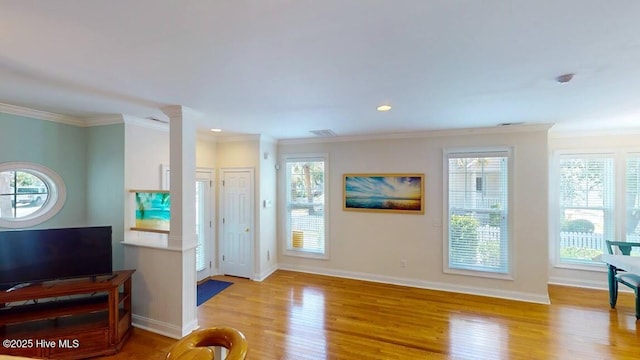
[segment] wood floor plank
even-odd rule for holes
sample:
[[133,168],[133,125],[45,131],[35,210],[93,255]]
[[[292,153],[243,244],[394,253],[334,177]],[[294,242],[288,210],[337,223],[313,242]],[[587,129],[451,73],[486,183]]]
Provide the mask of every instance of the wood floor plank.
[[[621,292],[617,309],[609,310],[607,291],[554,286],[548,286],[552,305],[537,304],[375,283],[280,270],[262,282],[223,276],[213,278],[235,283],[199,307],[198,316],[200,327],[231,326],[243,331],[249,342],[248,359],[308,359],[312,360],[333,359],[557,359],[640,359],[640,322],[635,321],[633,295]],[[137,329],[119,354],[103,359],[162,359],[175,340]]]

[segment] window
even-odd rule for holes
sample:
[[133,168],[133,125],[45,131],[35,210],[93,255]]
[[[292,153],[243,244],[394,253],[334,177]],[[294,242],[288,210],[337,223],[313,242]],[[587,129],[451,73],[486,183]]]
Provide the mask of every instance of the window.
[[625,203],[626,222],[625,227],[626,241],[633,242],[640,242],[640,227],[638,226],[640,222],[640,154],[632,154],[626,157],[626,189],[624,193],[626,194]]
[[66,198],[66,192],[62,180],[55,172],[41,165],[29,163],[1,163],[0,168],[0,227],[11,228],[29,227],[46,221],[56,214],[62,207]]
[[327,177],[327,155],[291,155],[284,158],[286,177],[286,214],[285,218],[286,240],[285,253],[291,255],[327,258],[327,246],[326,235],[328,226],[325,211],[327,195],[327,189],[325,181]]
[[507,148],[483,151],[445,151],[445,209],[447,209],[447,230],[445,234],[445,272],[465,272],[472,271],[476,274],[499,277],[510,272],[509,239],[509,168],[511,153]]
[[207,259],[205,252],[205,234],[207,229],[206,225],[207,219],[205,215],[205,197],[206,191],[205,187],[210,181],[196,180],[195,201],[196,239],[197,239],[196,252],[196,271],[199,272],[207,269],[206,265]]
[[604,251],[604,238],[614,238],[614,231],[612,220],[614,201],[614,159],[612,155],[580,155],[563,155],[558,158],[559,208],[559,256],[560,262],[572,263],[591,262],[592,258]]
[[[555,157],[555,178],[553,182],[557,190],[557,212],[555,229],[556,237],[556,262],[562,264],[587,265],[602,265],[598,262],[594,262],[593,258],[605,252],[605,240],[632,241],[640,241],[640,232],[637,225],[640,220],[640,154],[620,152],[601,154],[575,153],[558,153]],[[616,216],[616,214],[626,214],[626,216]]]
[[476,179],[476,191],[483,191],[483,177],[481,176],[477,176]]

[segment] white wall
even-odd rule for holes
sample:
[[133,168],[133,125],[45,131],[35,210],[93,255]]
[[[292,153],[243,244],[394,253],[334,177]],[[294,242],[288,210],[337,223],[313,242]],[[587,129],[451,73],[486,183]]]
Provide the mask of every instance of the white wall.
[[260,236],[259,237],[257,257],[258,263],[258,267],[256,271],[257,279],[261,280],[265,278],[277,269],[277,219],[277,211],[276,184],[277,176],[275,167],[277,158],[277,143],[272,139],[261,137],[260,144],[260,165],[258,173],[259,181],[259,194],[258,199]]
[[146,126],[142,124],[127,122],[125,125],[125,165],[126,170],[125,177],[125,182],[128,189],[161,189],[161,175],[160,168],[161,164],[169,164],[169,134],[168,129],[162,127]]
[[196,166],[203,168],[215,169],[217,165],[216,166],[217,152],[217,142],[215,138],[206,136],[198,135],[196,143]]
[[132,279],[133,293],[132,301],[134,326],[143,328],[169,336],[175,337],[181,333],[179,316],[181,312],[166,312],[167,304],[181,304],[180,295],[175,290],[181,282],[181,266],[174,255],[160,248],[167,245],[167,235],[129,230],[135,223],[135,209],[133,195],[128,191],[132,189],[145,190],[161,189],[161,164],[169,164],[169,133],[166,127],[147,125],[143,120],[125,121],[125,198],[124,202],[125,244],[124,259],[125,268],[135,269]]
[[[547,178],[548,167],[546,127],[523,127],[526,131],[518,132],[513,128],[502,128],[486,131],[473,130],[444,132],[418,138],[339,142],[280,142],[279,155],[297,153],[329,153],[329,224],[330,258],[326,260],[309,259],[279,254],[279,267],[283,268],[430,288],[548,303],[547,278]],[[482,147],[488,146],[512,146],[514,150],[514,182],[512,186],[515,206],[511,211],[513,222],[513,252],[514,280],[503,280],[447,274],[443,273],[443,197],[443,148]],[[342,183],[344,173],[424,173],[426,177],[426,210],[424,215],[346,212],[342,208]],[[279,172],[279,200],[283,201],[283,173]],[[283,222],[281,218],[278,233],[281,249],[283,238]],[[407,267],[401,267],[401,260],[407,260]],[[283,217],[283,209],[278,213]]]
[[[636,151],[640,152],[640,134],[636,131],[631,132],[614,134],[592,133],[587,133],[579,135],[559,134],[551,134],[549,138],[549,158],[553,157],[555,152],[567,150],[594,152],[592,151],[612,151],[624,149]],[[550,251],[549,258],[549,282],[551,283],[574,286],[589,287],[604,289],[608,289],[607,274],[607,270],[604,264],[599,267],[573,267],[556,263],[554,249],[556,238],[556,230],[553,226],[554,222],[550,220],[549,235],[548,233]],[[550,204],[554,205],[555,199],[550,199]]]
[[176,309],[182,305],[180,286],[182,282],[182,265],[177,254],[166,249],[134,245],[125,245],[125,266],[136,270],[132,278],[133,295],[132,300],[133,314],[132,325],[151,331],[175,338],[180,338],[182,334],[181,321],[182,311],[168,311],[168,309]]
[[216,195],[218,180],[216,177],[217,157],[217,141],[215,137],[211,135],[198,134],[196,144],[196,167],[208,169],[212,171],[211,175],[213,183],[210,190],[211,194],[210,201],[210,220],[213,225],[210,231],[210,237],[209,241],[210,247],[208,255],[212,264],[211,274],[218,274],[219,268],[218,258],[219,248],[219,243],[217,240],[217,222],[216,220],[218,211],[217,206],[217,193]]
[[162,189],[162,183],[161,164],[169,164],[169,135],[168,128],[161,126],[145,124],[142,119],[138,121],[129,121],[125,123],[125,195],[124,205],[125,221],[124,226],[125,230],[124,239],[129,242],[140,241],[145,241],[150,244],[166,245],[167,236],[163,234],[157,234],[145,232],[134,231],[128,230],[135,225],[135,209],[133,205],[134,197],[129,191],[133,189],[140,190],[149,190]]
[[[259,277],[260,260],[257,254],[260,254],[261,233],[260,224],[261,209],[259,205],[260,203],[260,188],[259,184],[260,178],[260,136],[248,135],[250,136],[244,136],[219,139],[217,146],[218,179],[220,179],[218,189],[218,202],[220,211],[222,211],[222,197],[220,185],[222,180],[222,170],[227,169],[239,168],[254,169],[254,233],[254,244],[253,253],[256,255],[254,260],[253,269],[255,280]],[[219,228],[218,237],[222,243],[221,229],[222,225],[221,221],[218,221]]]
[[[133,295],[133,325],[176,338],[182,337],[184,330],[180,311],[167,311],[167,308],[174,308],[183,303],[182,294],[178,289],[184,280],[182,274],[184,265],[182,262],[179,249],[167,249],[167,234],[133,231],[127,230],[134,224],[135,216],[130,189],[161,189],[162,182],[161,165],[170,165],[169,156],[170,144],[168,127],[147,124],[143,120],[130,120],[125,125],[125,241],[124,267],[136,269],[133,278],[134,297]],[[213,169],[216,165],[216,140],[205,136],[196,140],[196,166]]]
[[[339,142],[282,142],[277,146],[269,139],[252,137],[214,142],[198,138],[196,153],[196,166],[215,168],[218,175],[223,168],[254,168],[256,176],[255,220],[256,224],[256,278],[264,278],[276,267],[423,287],[542,302],[547,302],[548,247],[547,234],[548,209],[547,182],[548,161],[547,136],[546,128],[518,132],[497,130],[493,133],[479,131],[442,133],[416,138]],[[495,145],[513,146],[515,159],[513,224],[514,248],[514,280],[500,280],[447,274],[443,272],[442,198],[443,180],[442,149],[449,147],[474,147]],[[284,256],[278,251],[283,237],[280,220],[274,228],[277,215],[281,215],[282,193],[276,194],[276,178],[282,176],[282,172],[276,172],[275,165],[282,153],[329,152],[330,175],[328,207],[329,211],[331,251],[329,260],[315,260]],[[417,172],[426,173],[426,211],[424,215],[411,215],[346,212],[342,211],[342,174],[353,172],[392,173]],[[126,246],[125,266],[139,269],[134,276],[134,314],[137,325],[175,337],[178,330],[164,308],[172,296],[171,281],[161,281],[180,271],[182,264],[171,264],[177,258],[152,247]],[[125,190],[160,188],[160,165],[169,163],[169,132],[131,124],[125,124]],[[272,200],[272,207],[263,207],[263,200]],[[264,153],[275,154],[277,148],[278,156],[264,158]],[[402,258],[407,261],[408,267],[400,267]],[[158,294],[168,294],[161,302]]]
[[218,140],[217,147],[217,161],[219,169],[226,168],[252,168],[257,169],[260,164],[260,136],[244,136],[242,137],[226,138]]

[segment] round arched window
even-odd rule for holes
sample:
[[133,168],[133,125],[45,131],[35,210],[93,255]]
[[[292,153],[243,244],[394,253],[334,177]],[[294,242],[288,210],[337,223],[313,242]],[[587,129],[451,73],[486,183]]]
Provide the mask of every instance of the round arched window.
[[66,199],[66,189],[61,177],[51,169],[38,164],[18,162],[0,163],[0,227],[11,228],[19,228],[32,226],[44,222],[60,211]]

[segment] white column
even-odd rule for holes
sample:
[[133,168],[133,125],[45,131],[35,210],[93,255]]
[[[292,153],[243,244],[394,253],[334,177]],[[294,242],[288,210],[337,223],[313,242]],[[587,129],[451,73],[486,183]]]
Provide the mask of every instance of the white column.
[[170,106],[162,109],[169,117],[170,141],[170,190],[171,208],[170,233],[168,239],[168,247],[174,249],[175,263],[180,265],[175,267],[175,271],[181,271],[180,284],[176,284],[176,290],[182,294],[180,301],[182,312],[181,320],[182,337],[198,327],[196,305],[196,290],[195,249],[197,242],[195,212],[196,126],[201,114],[182,106]]

